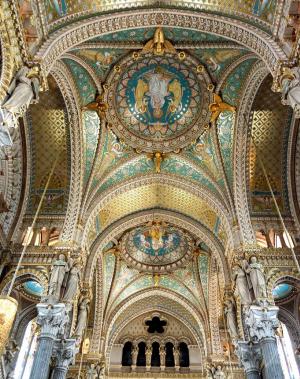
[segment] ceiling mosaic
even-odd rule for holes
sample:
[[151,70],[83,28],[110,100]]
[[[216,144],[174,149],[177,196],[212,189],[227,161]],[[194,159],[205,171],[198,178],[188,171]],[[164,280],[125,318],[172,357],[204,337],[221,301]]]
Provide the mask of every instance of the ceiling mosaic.
[[252,122],[251,134],[252,142],[249,153],[249,169],[248,173],[250,190],[250,205],[252,213],[257,214],[267,214],[276,212],[272,197],[260,164],[259,159],[263,163],[281,211],[289,212],[287,196],[286,169],[288,135],[291,119],[291,113],[289,108],[282,105],[279,95],[271,91],[271,83],[272,79],[269,75],[261,85],[252,109],[251,124]]
[[[220,224],[219,218],[216,214],[204,200],[193,194],[182,189],[158,183],[145,185],[138,188],[132,189],[115,197],[104,206],[99,212],[99,217],[102,221],[101,225],[103,229],[125,216],[141,210],[159,208],[173,210],[188,216],[204,225],[209,230],[214,234],[216,231],[215,226],[219,225],[217,229],[216,237],[221,241],[225,243],[227,237],[222,223]],[[89,231],[89,236],[90,244],[96,238],[95,223]]]
[[194,248],[193,238],[188,233],[168,224],[160,222],[150,222],[148,224],[135,229],[125,234],[122,238],[120,245],[121,252],[129,265],[134,267],[141,271],[147,271],[162,272],[163,270],[170,271],[186,263],[193,252]]
[[41,210],[41,214],[64,214],[68,203],[68,194],[70,174],[70,162],[68,156],[68,152],[70,148],[69,143],[68,118],[64,101],[60,91],[54,79],[49,78],[49,91],[40,94],[40,102],[31,106],[28,115],[29,135],[30,139],[31,155],[30,195],[27,209],[27,213],[33,213],[38,205],[50,172],[57,156],[59,157],[51,180]]
[[211,11],[219,12],[224,14],[228,14],[232,17],[238,17],[242,18],[246,21],[260,24],[263,22],[265,27],[271,26],[274,21],[275,13],[277,4],[277,0],[246,0],[242,1],[236,0],[228,0],[224,1],[220,0],[211,1],[203,0],[120,0],[107,0],[104,2],[101,0],[96,0],[92,2],[75,0],[62,0],[58,1],[50,0],[43,0],[43,4],[46,15],[47,23],[57,25],[68,22],[69,18],[72,20],[93,15],[97,13],[130,8],[156,6],[164,8],[173,7],[187,8]]
[[183,53],[158,56],[148,53],[133,57],[129,55],[117,65],[121,68],[112,70],[106,82],[109,88],[103,97],[108,104],[108,111],[107,118],[116,134],[130,145],[143,151],[159,151],[166,152],[178,149],[187,144],[198,136],[202,129],[209,121],[208,105],[212,102],[212,94],[208,90],[211,82],[203,67],[190,56]]

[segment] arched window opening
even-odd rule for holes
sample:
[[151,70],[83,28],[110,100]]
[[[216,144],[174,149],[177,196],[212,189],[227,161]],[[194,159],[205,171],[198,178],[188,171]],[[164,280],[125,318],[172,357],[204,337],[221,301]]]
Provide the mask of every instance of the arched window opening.
[[166,361],[165,366],[168,367],[175,367],[174,352],[174,347],[172,343],[171,342],[167,342],[165,346],[166,352]]
[[280,336],[276,336],[280,359],[282,368],[284,373],[284,377],[287,379],[294,379],[299,378],[299,372],[295,357],[294,350],[292,344],[286,325],[281,322],[282,332]]
[[37,327],[35,319],[29,322],[26,328],[21,347],[16,364],[13,379],[29,379],[31,373],[33,362],[35,352],[37,344]]
[[137,362],[137,366],[146,366],[146,346],[145,342],[140,342],[138,345],[138,351]]
[[130,342],[126,342],[124,345],[122,355],[122,366],[131,366],[132,364],[132,343]]
[[161,362],[160,361],[160,357],[159,348],[160,346],[158,342],[153,342],[152,344],[152,348],[151,365],[153,367],[160,367]]
[[180,367],[189,367],[189,351],[186,343],[182,342],[181,342],[179,346],[180,356]]

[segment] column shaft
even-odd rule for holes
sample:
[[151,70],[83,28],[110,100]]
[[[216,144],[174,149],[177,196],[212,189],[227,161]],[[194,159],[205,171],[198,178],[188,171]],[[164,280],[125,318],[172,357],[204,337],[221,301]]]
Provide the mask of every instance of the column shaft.
[[250,372],[246,372],[246,378],[249,379],[261,379],[261,377],[258,371],[252,371]]
[[52,377],[51,379],[65,379],[68,369],[64,367],[56,367],[53,372]]
[[37,304],[38,313],[37,322],[41,327],[41,331],[40,335],[38,339],[37,349],[35,355],[32,369],[30,379],[48,379],[49,375],[49,368],[55,340],[61,328],[62,331],[68,319],[68,318],[64,304],[57,304],[53,305],[45,304]]
[[279,355],[275,338],[265,338],[261,340],[261,346],[264,363],[265,368],[264,372],[265,376],[265,379],[284,379],[284,377],[282,369]]
[[37,350],[35,354],[33,365],[30,377],[30,379],[48,379],[50,362],[54,343],[54,338],[48,337],[40,337],[38,343]]

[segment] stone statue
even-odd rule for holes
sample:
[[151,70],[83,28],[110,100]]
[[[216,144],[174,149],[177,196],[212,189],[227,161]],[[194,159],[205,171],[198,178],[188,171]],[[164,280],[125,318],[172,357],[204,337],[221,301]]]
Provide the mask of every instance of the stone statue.
[[86,327],[88,314],[89,308],[89,302],[90,302],[89,298],[84,298],[79,305],[79,309],[77,323],[74,333],[75,336],[81,338],[83,335],[84,331]]
[[97,377],[97,371],[94,363],[91,363],[86,372],[86,379],[96,379]]
[[7,92],[8,93],[8,97],[4,102],[1,107],[3,109],[17,116],[22,115],[27,109],[32,100],[38,101],[38,95],[40,87],[40,82],[38,77],[39,71],[38,67],[36,66],[30,69],[24,65],[17,73],[10,85]]
[[241,303],[243,305],[250,305],[252,302],[248,283],[247,278],[247,274],[240,266],[236,265],[233,268],[232,277],[236,284],[236,291],[239,297],[240,297]]
[[69,271],[69,265],[66,261],[64,254],[60,254],[58,259],[53,262],[51,273],[49,281],[48,292],[49,297],[54,301],[57,302],[60,300],[61,289],[65,278],[65,274]]
[[152,351],[152,347],[151,345],[147,345],[146,350],[146,366],[149,366],[147,367],[151,366],[151,361]]
[[138,348],[135,344],[133,347],[132,354],[132,364],[134,367],[137,363],[138,349]]
[[218,365],[214,373],[214,374],[213,378],[216,379],[225,379],[226,377],[223,371],[222,372],[222,367],[219,365]]
[[180,353],[178,347],[174,347],[173,354],[174,354],[174,358],[175,366],[178,367],[180,366]]
[[16,354],[20,350],[17,344],[14,340],[8,340],[10,341],[6,344],[3,356],[5,369],[5,378],[8,379],[13,379],[14,377],[15,360]]
[[281,78],[282,100],[283,105],[290,105],[293,109],[295,113],[295,118],[300,118],[300,67],[295,67],[293,68],[284,68],[283,73]]
[[9,130],[10,127],[17,127],[17,118],[24,115],[30,104],[33,100],[38,101],[38,95],[40,87],[39,70],[37,66],[30,68],[23,66],[17,73],[10,85],[7,92],[7,96],[0,108],[0,145],[5,146],[12,145],[12,141]]
[[255,297],[256,300],[261,299],[265,299],[267,296],[266,284],[263,267],[260,263],[257,262],[257,258],[254,256],[252,256],[249,263],[245,261],[245,271],[249,274],[250,278],[251,285],[253,289]]
[[232,300],[231,299],[227,299],[224,303],[225,307],[224,312],[226,316],[227,326],[228,332],[232,340],[235,339],[237,339],[239,337],[236,318],[236,313],[234,304]]
[[224,372],[222,371],[222,367],[219,365],[215,367],[216,366],[212,366],[208,365],[207,369],[209,376],[209,378],[214,379],[224,379],[226,378]]
[[77,291],[78,285],[81,279],[81,265],[77,261],[70,269],[69,274],[67,279],[66,288],[62,301],[65,302],[72,302],[75,296]]

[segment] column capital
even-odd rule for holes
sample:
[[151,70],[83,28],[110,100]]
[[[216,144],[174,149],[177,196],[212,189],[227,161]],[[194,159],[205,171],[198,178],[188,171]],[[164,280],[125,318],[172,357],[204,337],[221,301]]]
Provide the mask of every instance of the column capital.
[[76,354],[78,350],[78,348],[76,345],[76,339],[68,339],[64,340],[56,340],[53,350],[53,356],[56,360],[56,368],[68,370],[69,365],[73,363]]
[[245,323],[248,328],[249,334],[251,338],[255,341],[260,341],[267,338],[275,338],[275,330],[280,326],[277,316],[279,309],[277,306],[264,306],[266,307],[261,306],[251,305],[249,309],[246,311],[245,318]]
[[261,349],[258,343],[254,343],[245,341],[237,341],[235,345],[236,349],[235,350],[235,354],[238,356],[239,360],[245,371],[247,373],[255,371],[259,372],[260,370],[260,364],[262,360],[262,356]]
[[68,323],[69,319],[66,310],[65,304],[61,303],[53,305],[49,304],[41,303],[37,305],[38,315],[37,320],[37,324],[41,326],[42,330],[41,331],[41,336],[48,336],[56,339],[57,334],[63,334],[65,325]]

